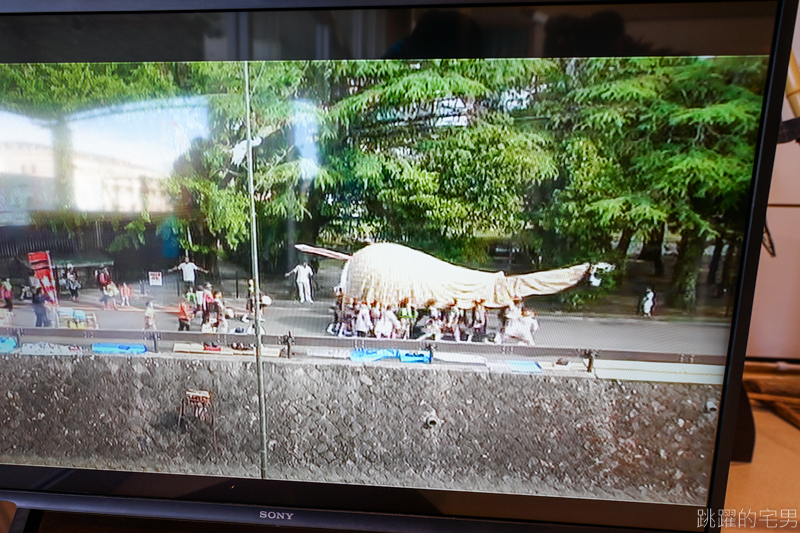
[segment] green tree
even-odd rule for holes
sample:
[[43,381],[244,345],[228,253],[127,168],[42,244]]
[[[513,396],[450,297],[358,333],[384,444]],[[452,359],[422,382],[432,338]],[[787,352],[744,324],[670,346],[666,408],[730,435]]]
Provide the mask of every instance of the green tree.
[[521,214],[533,184],[554,177],[556,168],[547,146],[549,139],[541,133],[518,128],[508,110],[514,106],[528,105],[543,76],[554,67],[549,61],[496,60],[491,62],[442,60],[417,62],[386,62],[339,64],[332,71],[333,95],[342,95],[330,105],[322,148],[329,173],[319,185],[330,201],[326,207],[328,221],[321,230],[324,237],[349,233],[352,240],[367,238],[398,241],[435,252],[444,258],[463,261],[473,255],[476,236],[494,234],[506,235],[522,228]]
[[548,191],[549,201],[544,204],[539,215],[542,222],[543,238],[551,252],[558,250],[556,256],[581,260],[615,257],[622,268],[627,251],[634,234],[648,232],[666,221],[667,216],[658,198],[653,196],[647,177],[633,171],[632,159],[645,148],[641,143],[646,134],[641,128],[641,117],[653,99],[657,98],[665,82],[658,65],[658,59],[610,59],[573,59],[560,61],[561,69],[535,111],[547,117],[547,125],[561,139],[560,156],[562,173],[554,190]]
[[720,236],[734,249],[742,236],[753,169],[753,158],[767,62],[764,58],[698,58],[672,65],[669,84],[657,104],[652,106],[644,119],[652,125],[651,150],[635,159],[635,167],[641,173],[652,176],[654,190],[667,199],[670,207],[669,222],[673,231],[681,235],[677,261],[673,271],[670,293],[671,302],[677,307],[691,311],[696,311],[698,282],[702,257],[708,241]]
[[692,312],[696,307],[697,278],[706,240],[722,233],[733,235],[742,230],[739,223],[752,169],[752,158],[765,66],[761,58],[644,58],[620,59],[562,60],[560,76],[551,85],[552,91],[543,97],[540,112],[548,117],[548,126],[563,138],[562,174],[547,203],[538,211],[546,237],[585,256],[611,254],[614,239],[621,262],[635,233],[647,237],[662,232],[665,225],[681,237],[678,260],[671,280],[670,303]]

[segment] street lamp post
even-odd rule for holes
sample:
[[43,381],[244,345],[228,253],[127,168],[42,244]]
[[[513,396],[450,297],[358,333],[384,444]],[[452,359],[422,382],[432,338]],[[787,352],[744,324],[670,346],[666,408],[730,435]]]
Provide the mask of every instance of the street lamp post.
[[254,187],[250,99],[249,74],[249,61],[243,61],[245,84],[247,147],[247,169],[250,211],[251,233],[251,258],[254,287],[254,295],[253,310],[256,341],[255,345],[259,414],[261,445],[260,455],[261,463],[261,479],[267,479],[267,430],[262,361],[260,304],[260,282],[258,264],[257,230]]

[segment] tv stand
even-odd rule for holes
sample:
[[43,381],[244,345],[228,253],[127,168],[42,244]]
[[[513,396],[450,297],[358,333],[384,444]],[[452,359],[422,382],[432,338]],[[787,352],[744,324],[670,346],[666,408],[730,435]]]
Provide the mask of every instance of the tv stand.
[[732,462],[741,462],[748,463],[752,462],[755,445],[755,425],[752,408],[747,392],[742,383],[741,386],[737,415],[737,421],[734,436],[733,449],[731,458]]

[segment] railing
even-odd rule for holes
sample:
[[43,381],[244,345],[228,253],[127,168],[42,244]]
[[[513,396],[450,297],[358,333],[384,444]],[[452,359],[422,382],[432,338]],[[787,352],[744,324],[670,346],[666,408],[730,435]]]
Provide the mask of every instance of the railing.
[[[338,337],[274,335],[261,335],[262,345],[285,346],[289,341],[294,348],[306,348],[375,349],[386,348],[413,351],[427,351],[432,349],[444,353],[464,353],[489,356],[494,355],[532,357],[578,357],[614,360],[725,365],[727,355],[629,351],[623,350],[606,350],[591,348],[571,348],[506,344],[457,342],[451,341],[383,339],[351,337],[344,338]],[[57,339],[75,344],[89,344],[95,341],[116,341],[145,343],[154,352],[169,352],[164,343],[184,342],[209,343],[226,346],[234,342],[255,345],[256,335],[231,333],[225,334],[191,332],[116,330],[93,330],[42,328],[0,327],[0,336],[16,337],[17,343],[40,341],[53,342]]]
[[12,227],[0,228],[0,258],[12,258],[21,256],[29,252],[44,250],[63,253],[74,253],[78,251],[91,251],[106,250],[115,237],[117,233],[102,224],[76,230],[69,233],[57,232],[46,229],[31,229],[27,227]]

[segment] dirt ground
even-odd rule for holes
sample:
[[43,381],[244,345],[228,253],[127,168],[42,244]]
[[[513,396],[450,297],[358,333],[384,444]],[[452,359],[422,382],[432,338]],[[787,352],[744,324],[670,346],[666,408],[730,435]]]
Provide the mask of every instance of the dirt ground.
[[[265,362],[269,476],[276,479],[634,500],[705,505],[718,413],[706,410],[707,401],[720,398],[718,386],[635,382],[508,373],[462,367],[279,359]],[[0,355],[0,462],[116,470],[255,477],[260,473],[257,393],[254,361],[244,358],[194,358],[170,356],[122,357],[63,357]],[[178,410],[187,388],[212,391],[214,425],[189,417],[178,427]]]

